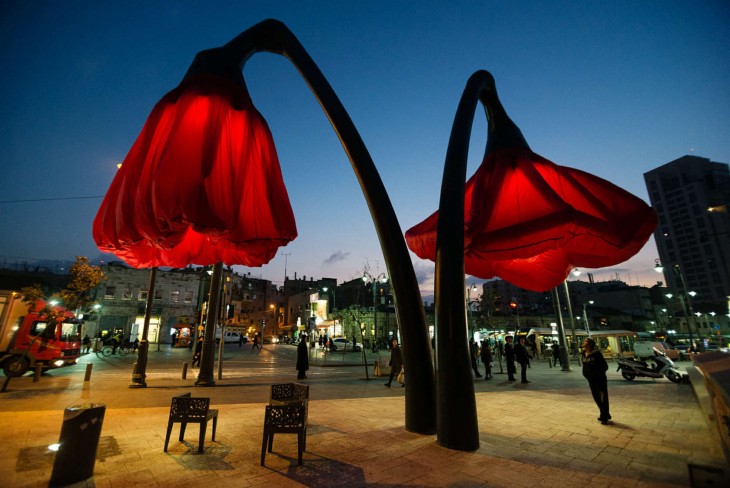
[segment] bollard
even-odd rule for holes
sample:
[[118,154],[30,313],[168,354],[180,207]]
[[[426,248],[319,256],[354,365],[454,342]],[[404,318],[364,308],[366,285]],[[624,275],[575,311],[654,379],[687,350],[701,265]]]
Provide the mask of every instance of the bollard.
[[87,403],[66,408],[59,440],[58,449],[54,461],[50,482],[50,486],[61,486],[84,481],[92,477],[106,405],[94,403]]
[[185,380],[186,378],[188,366],[188,363],[186,362],[183,363],[182,375],[182,379]]
[[33,382],[38,382],[42,373],[43,369],[43,364],[39,362],[35,364],[35,370],[33,378]]
[[379,363],[380,362],[376,359],[376,360],[374,364],[374,376],[379,377],[381,376],[381,371]]
[[88,363],[86,366],[86,370],[84,380],[86,382],[90,381],[92,369],[93,367],[93,363]]

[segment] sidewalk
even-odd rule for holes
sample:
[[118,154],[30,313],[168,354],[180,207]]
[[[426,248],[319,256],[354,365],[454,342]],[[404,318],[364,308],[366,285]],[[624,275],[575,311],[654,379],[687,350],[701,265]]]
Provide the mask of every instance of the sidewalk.
[[[506,486],[527,487],[690,486],[690,464],[729,471],[716,435],[708,427],[689,384],[673,384],[666,380],[625,381],[616,373],[614,363],[609,362],[609,389],[614,425],[603,426],[596,419],[598,411],[577,365],[571,373],[548,367],[547,361],[537,361],[528,372],[529,385],[506,383],[506,375],[496,373],[494,380],[475,379],[481,448],[474,452],[453,451],[438,446],[436,437],[413,434],[404,430],[404,388],[385,388],[383,376],[366,381],[364,370],[352,367],[314,367],[308,372],[310,388],[309,427],[303,467],[296,464],[296,435],[277,435],[265,467],[259,466],[264,408],[270,384],[293,381],[293,374],[261,369],[257,374],[228,374],[212,388],[194,387],[194,374],[182,381],[178,371],[149,374],[147,389],[128,389],[122,375],[100,375],[84,386],[83,375],[45,379],[33,384],[31,376],[11,380],[9,391],[0,396],[0,428],[6,437],[0,447],[0,486],[47,487],[54,458],[47,446],[58,441],[64,406],[86,402],[107,403],[93,480],[87,486],[106,487],[158,486],[301,486],[331,487],[388,486],[438,487],[443,486]],[[216,443],[207,434],[205,454],[196,454],[198,426],[188,425],[185,444],[177,441],[179,425],[174,428],[168,453],[163,452],[170,397],[187,391],[211,398],[211,406],[220,409]],[[693,476],[716,476],[715,486],[721,486],[721,473],[697,467]]]

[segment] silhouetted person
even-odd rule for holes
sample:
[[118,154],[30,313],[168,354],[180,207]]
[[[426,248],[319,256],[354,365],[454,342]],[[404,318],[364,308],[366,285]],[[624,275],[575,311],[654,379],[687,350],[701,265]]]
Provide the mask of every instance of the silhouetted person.
[[391,366],[389,379],[385,386],[390,387],[394,378],[399,374],[403,366],[401,351],[398,345],[398,340],[395,338],[392,339],[391,355],[389,365]]
[[488,380],[492,378],[491,368],[492,356],[491,347],[488,341],[484,340],[482,343],[480,354],[481,359],[485,366],[485,380]]
[[297,347],[297,353],[296,368],[298,372],[297,379],[307,379],[306,372],[309,368],[308,352],[307,347],[307,338],[306,334],[301,334],[299,343]]
[[525,344],[525,338],[520,336],[518,344],[514,345],[515,360],[520,364],[521,368],[521,382],[524,384],[529,383],[526,377],[526,371],[530,364],[530,360],[529,353]]
[[557,341],[553,341],[553,343],[551,347],[552,351],[553,361],[553,366],[557,366],[558,363],[562,364],[560,357],[560,349],[559,345]]
[[602,353],[596,346],[595,340],[591,338],[586,338],[583,344],[584,349],[583,358],[583,376],[588,380],[590,389],[595,402],[599,408],[599,415],[598,420],[604,425],[608,424],[611,417],[609,410],[609,403],[606,373],[608,366]]
[[478,346],[472,337],[469,340],[469,348],[471,364],[473,370],[476,377],[482,377],[478,369],[477,359],[478,355]]
[[201,358],[203,342],[203,335],[199,336],[194,348],[194,353],[192,362],[192,366],[200,366],[200,362]]
[[516,381],[514,376],[516,372],[515,359],[515,353],[513,343],[513,336],[506,336],[505,340],[504,351],[508,377],[508,381]]

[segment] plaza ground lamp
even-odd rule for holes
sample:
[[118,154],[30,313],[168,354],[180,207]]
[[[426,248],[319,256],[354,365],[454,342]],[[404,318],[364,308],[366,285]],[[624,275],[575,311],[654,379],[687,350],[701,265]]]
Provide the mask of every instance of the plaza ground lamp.
[[[535,291],[545,291],[559,285],[574,266],[603,267],[623,262],[640,250],[656,226],[656,215],[643,201],[607,181],[576,169],[559,166],[532,152],[519,129],[508,116],[498,98],[493,77],[485,71],[477,71],[468,81],[456,113],[447,150],[439,208],[437,212],[407,231],[405,240],[416,256],[436,261],[437,427],[438,443],[460,450],[475,450],[479,445],[473,384],[471,379],[464,309],[465,297],[464,278],[466,273],[485,280],[497,275],[517,286]],[[483,163],[465,185],[468,150],[475,109],[479,101],[486,108],[488,123],[488,139]]]
[[[258,51],[285,55],[302,74],[336,131],[360,183],[381,244],[396,298],[398,319],[403,334],[405,363],[413,365],[406,388],[406,429],[422,434],[435,432],[435,386],[430,343],[418,284],[395,212],[368,150],[336,94],[304,48],[284,24],[271,19],[254,25],[223,46],[198,53],[180,85],[159,102],[112,183],[94,223],[94,239],[103,251],[113,253],[136,267],[203,265],[214,264],[208,317],[210,325],[216,322],[222,263],[259,266],[273,258],[279,248],[296,237],[296,229],[269,130],[248,95],[242,73],[245,62]],[[203,358],[197,384],[214,385],[212,370],[213,332],[206,329]]]

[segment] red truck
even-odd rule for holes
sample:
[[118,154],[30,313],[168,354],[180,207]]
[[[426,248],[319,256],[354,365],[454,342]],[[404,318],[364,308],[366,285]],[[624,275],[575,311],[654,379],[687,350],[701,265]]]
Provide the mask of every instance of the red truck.
[[21,376],[31,369],[35,369],[39,363],[44,370],[77,364],[81,349],[80,331],[81,323],[73,313],[61,307],[53,307],[51,315],[42,311],[47,303],[37,302],[31,306],[24,302],[20,293],[12,291],[0,291],[0,366],[6,376],[14,377]]

